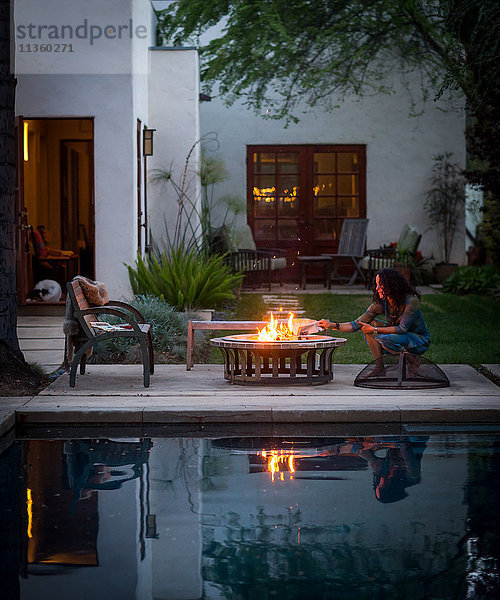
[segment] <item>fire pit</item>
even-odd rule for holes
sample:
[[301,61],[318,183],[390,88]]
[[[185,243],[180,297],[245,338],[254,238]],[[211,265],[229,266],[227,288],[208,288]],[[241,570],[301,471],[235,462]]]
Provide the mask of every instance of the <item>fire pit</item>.
[[[333,379],[333,354],[336,348],[346,344],[347,339],[304,333],[303,319],[293,322],[293,314],[286,323],[275,320],[271,315],[271,323],[258,333],[233,335],[209,340],[211,344],[219,348],[224,356],[224,376],[230,383],[243,385],[252,384],[274,384],[278,385],[303,384],[311,385],[327,383]],[[314,321],[307,320],[311,325]]]

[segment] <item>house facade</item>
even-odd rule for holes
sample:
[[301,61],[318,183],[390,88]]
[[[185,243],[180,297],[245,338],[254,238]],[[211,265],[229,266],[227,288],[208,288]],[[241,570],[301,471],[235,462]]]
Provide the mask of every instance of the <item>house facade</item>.
[[[460,166],[465,167],[464,110],[460,103],[442,100],[437,104],[430,100],[417,106],[418,116],[412,116],[412,99],[419,97],[420,85],[416,78],[403,85],[396,76],[389,83],[393,89],[392,94],[338,99],[337,107],[330,111],[318,105],[313,109],[300,105],[295,112],[301,121],[287,124],[281,120],[273,120],[265,107],[256,115],[239,103],[227,108],[217,97],[200,105],[202,133],[216,131],[221,153],[230,177],[218,187],[219,195],[241,194],[247,204],[247,218],[258,246],[287,247],[289,263],[296,254],[311,255],[336,251],[343,218],[368,218],[367,248],[374,248],[397,241],[405,223],[416,227],[423,236],[419,248],[425,256],[443,259],[436,233],[428,219],[424,207],[435,156],[449,152]],[[461,265],[465,262],[465,215],[461,214],[451,259]]]
[[[394,73],[391,95],[341,98],[336,109],[298,107],[299,122],[289,124],[254,113],[239,103],[227,108],[218,97],[200,104],[198,55],[195,48],[155,47],[156,15],[150,0],[88,0],[15,0],[13,14],[17,86],[16,103],[18,142],[18,302],[29,303],[28,295],[37,280],[48,278],[63,282],[78,272],[105,283],[112,298],[131,296],[126,264],[133,264],[138,252],[144,255],[153,239],[161,243],[168,228],[171,236],[179,207],[179,196],[171,185],[154,185],[150,178],[155,169],[167,169],[176,184],[182,185],[195,206],[200,200],[199,168],[201,139],[217,137],[218,155],[224,160],[229,177],[214,189],[221,215],[225,210],[223,196],[239,196],[248,209],[238,217],[240,226],[249,223],[257,246],[286,248],[289,276],[295,277],[294,256],[336,251],[343,220],[347,218],[369,218],[367,247],[373,248],[396,241],[405,224],[414,225],[422,235],[420,250],[438,261],[442,258],[436,234],[427,218],[424,205],[435,155],[452,151],[455,161],[465,166],[464,109],[443,100],[437,105],[430,101],[417,107],[418,116],[410,116],[419,93],[418,79],[401,84]],[[465,263],[465,215],[460,215],[460,223],[453,247],[452,261]]]
[[[38,279],[54,279],[62,283],[78,272],[105,283],[112,298],[131,296],[125,264],[133,264],[138,252],[144,253],[150,241],[149,230],[160,242],[164,234],[164,223],[175,219],[177,204],[167,191],[150,184],[151,171],[160,167],[170,169],[175,180],[181,179],[186,156],[194,145],[190,161],[194,171],[199,159],[198,58],[196,49],[155,48],[156,16],[149,0],[90,0],[84,3],[74,0],[16,0],[14,6],[15,58],[17,83],[16,106],[18,141],[18,295],[20,304],[28,302],[29,292]],[[198,184],[195,179],[192,183],[195,197]]]

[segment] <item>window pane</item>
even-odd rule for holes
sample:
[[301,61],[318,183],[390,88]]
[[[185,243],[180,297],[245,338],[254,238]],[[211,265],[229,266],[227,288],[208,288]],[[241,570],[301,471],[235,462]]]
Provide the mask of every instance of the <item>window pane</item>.
[[314,198],[314,216],[336,216],[336,206],[334,197],[321,197],[319,196]]
[[338,172],[359,172],[359,161],[357,153],[338,153],[337,163],[338,167]]
[[338,190],[338,194],[347,195],[353,195],[359,193],[359,179],[358,175],[338,175],[337,180]]
[[275,209],[276,203],[274,197],[262,196],[254,196],[254,215],[257,217],[274,217],[275,213]]
[[298,175],[280,175],[278,181],[278,189],[277,191],[279,203],[279,216],[297,216],[299,203],[299,179]]
[[359,217],[359,197],[339,197],[337,200],[338,216],[355,218]]
[[260,219],[254,221],[254,234],[255,240],[274,240],[276,231],[274,219]]
[[278,202],[278,216],[283,217],[294,217],[298,215],[299,201],[297,197],[279,197]]
[[314,153],[314,159],[313,157],[314,167],[314,172],[316,173],[335,172],[335,153]]
[[275,175],[254,175],[254,186],[253,190],[254,196],[274,196],[276,191],[275,184]]
[[335,175],[314,175],[314,185],[313,190],[314,196],[329,195],[335,194]]
[[291,152],[289,153],[278,153],[278,172],[288,172],[286,173],[292,172],[299,173],[299,154],[295,152]]
[[274,152],[255,152],[253,156],[254,166],[254,172],[259,173],[271,173],[275,172],[275,156],[276,156]]
[[287,220],[281,220],[278,224],[278,239],[283,240],[294,240],[298,239],[298,224],[296,220],[289,219]]
[[299,175],[280,175],[278,179],[278,184],[277,188],[278,190],[277,195],[290,196],[297,196],[299,188]]
[[254,182],[253,194],[254,198],[254,216],[274,216],[276,203],[275,200],[275,175],[254,175]]
[[314,238],[317,240],[326,240],[330,241],[334,240],[338,238],[338,223],[336,219],[314,219],[314,226],[313,230],[314,234]]

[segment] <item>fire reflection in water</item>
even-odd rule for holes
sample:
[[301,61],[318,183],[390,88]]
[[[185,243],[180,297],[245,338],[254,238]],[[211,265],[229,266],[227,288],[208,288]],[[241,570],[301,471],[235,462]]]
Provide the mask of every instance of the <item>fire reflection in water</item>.
[[293,473],[295,473],[295,467],[294,462],[295,458],[293,454],[287,454],[282,451],[261,451],[261,456],[267,459],[267,466],[268,470],[271,474],[271,480],[274,481],[277,473],[279,480],[284,481],[284,469],[288,470],[290,474],[290,480],[293,480]]

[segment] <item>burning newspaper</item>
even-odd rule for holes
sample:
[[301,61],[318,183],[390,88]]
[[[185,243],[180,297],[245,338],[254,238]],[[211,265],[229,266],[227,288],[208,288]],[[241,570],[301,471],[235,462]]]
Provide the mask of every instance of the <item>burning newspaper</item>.
[[318,321],[309,319],[298,318],[293,320],[293,327],[295,332],[297,336],[314,334],[323,331],[323,328],[318,325]]

